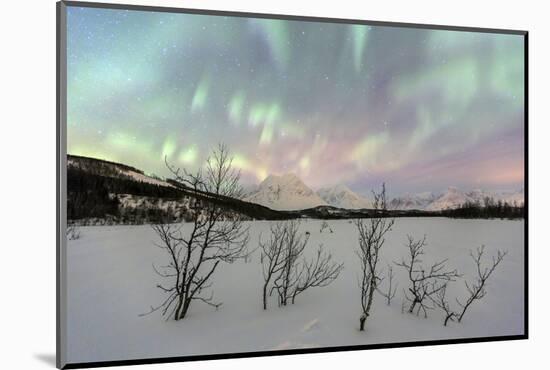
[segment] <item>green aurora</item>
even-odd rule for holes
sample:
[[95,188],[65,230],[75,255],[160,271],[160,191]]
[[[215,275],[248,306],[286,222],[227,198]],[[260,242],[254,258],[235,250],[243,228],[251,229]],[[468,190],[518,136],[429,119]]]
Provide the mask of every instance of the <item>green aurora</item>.
[[167,175],[163,159],[192,170],[201,165],[213,147],[220,142],[227,143],[234,156],[234,165],[241,169],[244,183],[257,183],[270,174],[293,172],[314,188],[343,183],[362,195],[385,180],[393,193],[436,190],[451,186],[511,190],[523,187],[524,163],[524,42],[522,35],[466,32],[312,22],[68,7],[68,153],[122,162],[161,176]]

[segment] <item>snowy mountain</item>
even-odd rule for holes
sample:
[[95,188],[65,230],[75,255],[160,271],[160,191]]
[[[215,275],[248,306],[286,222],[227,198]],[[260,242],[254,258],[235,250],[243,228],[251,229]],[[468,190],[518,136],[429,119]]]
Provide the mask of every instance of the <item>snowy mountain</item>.
[[402,196],[394,198],[390,201],[389,207],[390,209],[409,210],[423,210],[427,208],[432,202],[438,198],[438,195],[431,192],[423,192],[425,193],[413,194],[406,194]]
[[296,210],[305,209],[327,204],[323,199],[307,186],[294,174],[286,174],[281,176],[271,175],[266,178],[263,182],[259,184],[258,188],[243,200],[250,202],[256,203],[270,208],[276,210]]
[[501,193],[501,200],[506,202],[510,204],[523,205],[524,203],[524,190],[523,188],[518,191],[514,192],[507,192]]
[[286,219],[290,217],[288,213],[280,212],[258,205],[227,197],[220,197],[215,194],[206,192],[197,192],[173,180],[163,180],[153,176],[149,176],[139,169],[124,164],[86,157],[67,155],[67,216],[70,221],[82,224],[127,224],[156,223],[167,220],[175,222],[192,219],[195,211],[190,206],[191,199],[196,199],[205,204],[220,204],[232,217],[236,213],[241,214],[246,219],[267,219],[271,220]]
[[496,200],[500,199],[500,198],[496,193],[492,193],[479,189],[475,189],[465,194],[467,196],[469,201],[476,202],[476,203],[483,204],[485,199],[488,198],[492,198]]
[[467,195],[459,190],[455,187],[449,187],[446,192],[429,204],[425,209],[428,210],[433,210],[433,211],[446,209],[455,208],[468,201],[472,201],[472,199]]
[[335,207],[349,209],[357,209],[368,208],[373,207],[371,203],[368,199],[364,198],[350,190],[349,188],[344,185],[338,185],[333,187],[327,188],[323,188],[317,191],[317,195],[330,205]]
[[259,185],[257,184],[246,184],[242,186],[243,193],[243,197],[245,198],[257,192],[259,188]]
[[[293,173],[280,176],[270,175],[260,184],[256,186],[250,186],[247,190],[247,195],[244,200],[250,202],[265,206],[278,211],[285,210],[289,211],[306,209],[324,205],[351,210],[355,210],[372,208],[371,201],[355,193],[343,184],[332,187],[323,188],[315,192],[306,185]],[[468,191],[462,191],[452,186],[442,193],[426,192],[415,194],[406,194],[393,198],[389,203],[388,208],[392,210],[416,210],[437,211],[456,208],[466,203],[476,203],[483,205],[486,198],[491,198],[496,202],[500,201],[518,205],[522,205],[524,201],[524,189],[514,192],[491,192],[486,190],[476,189]]]
[[522,205],[524,202],[524,193],[523,189],[516,192],[493,192],[477,189],[467,192],[463,192],[454,187],[449,187],[447,191],[424,208],[425,209],[434,211],[439,210],[456,208],[461,205],[467,202],[483,205],[486,198],[490,198],[496,202],[500,201],[512,204]]

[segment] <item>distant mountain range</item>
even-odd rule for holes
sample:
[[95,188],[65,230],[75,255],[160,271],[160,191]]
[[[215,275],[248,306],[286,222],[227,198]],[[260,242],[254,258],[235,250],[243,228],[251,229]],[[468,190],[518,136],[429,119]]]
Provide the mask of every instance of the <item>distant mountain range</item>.
[[522,189],[516,192],[493,192],[477,189],[465,192],[460,190],[455,187],[450,187],[444,192],[439,194],[431,192],[427,192],[415,194],[408,194],[391,199],[390,205],[390,209],[409,210],[415,209],[418,210],[437,211],[456,208],[467,203],[476,203],[483,205],[486,199],[490,199],[496,202],[501,201],[513,205],[521,206],[524,202],[524,190]]
[[[154,176],[149,176],[139,169],[118,163],[86,157],[67,155],[67,217],[69,222],[81,225],[130,224],[168,222],[178,222],[191,219],[195,211],[190,208],[190,201],[194,199],[199,202],[213,203],[226,210],[228,218],[240,213],[245,219],[266,220],[280,220],[300,218],[329,219],[342,219],[370,217],[376,214],[370,209],[355,210],[339,208],[327,205],[295,176],[273,176],[260,187],[257,186],[247,189],[255,194],[254,200],[262,199],[267,201],[274,207],[278,205],[282,208],[305,208],[294,210],[277,210],[249,201],[222,196],[190,188],[174,180],[164,180]],[[389,211],[386,216],[406,217],[439,216],[426,211]],[[320,203],[324,205],[312,206]]]
[[[352,191],[346,186],[341,184],[333,187],[323,188],[315,192],[294,174],[286,174],[280,176],[270,175],[256,187],[252,188],[245,200],[265,206],[275,210],[297,210],[327,205],[338,208],[354,210],[372,208],[372,201]],[[461,191],[455,187],[450,187],[443,193],[426,192],[415,194],[408,194],[390,199],[389,208],[395,210],[419,210],[436,211],[456,208],[468,202],[483,204],[486,198],[518,205],[523,205],[524,193],[523,189],[516,192],[490,192],[478,189],[465,192]]]
[[[228,215],[237,213],[251,219],[275,220],[306,217],[311,218],[330,218],[343,219],[369,217],[379,213],[374,213],[370,200],[354,192],[344,185],[339,185],[314,191],[305,184],[299,177],[293,174],[268,176],[261,184],[247,187],[247,193],[244,199],[231,198],[192,189],[176,181],[147,175],[143,171],[123,164],[85,157],[68,155],[67,160],[67,215],[69,220],[84,223],[114,223],[153,223],[166,220],[176,221],[189,219],[193,213],[189,206],[191,198],[202,202],[215,203],[227,210]],[[523,191],[500,193],[492,193],[480,190],[465,192],[452,187],[442,194],[430,193],[409,194],[391,199],[385,216],[391,217],[434,217],[443,216],[474,217],[470,214],[464,215],[454,209],[467,202],[477,202],[482,205],[487,197],[517,205],[523,205]],[[510,214],[499,214],[490,217],[508,217]]]
[[403,210],[416,209],[424,210],[434,202],[439,196],[432,192],[422,192],[424,193],[412,194],[406,194],[392,199],[389,203],[389,209],[399,209]]

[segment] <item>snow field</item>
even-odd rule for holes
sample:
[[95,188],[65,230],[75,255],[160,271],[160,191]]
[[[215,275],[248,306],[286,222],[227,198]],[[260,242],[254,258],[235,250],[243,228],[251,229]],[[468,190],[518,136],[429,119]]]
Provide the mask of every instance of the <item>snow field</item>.
[[[497,249],[507,250],[508,254],[488,281],[487,296],[481,301],[475,302],[461,324],[453,323],[444,328],[442,311],[431,310],[427,319],[401,312],[403,290],[407,283],[405,270],[397,266],[393,267],[398,290],[391,306],[387,306],[383,297],[377,294],[365,332],[359,332],[360,299],[357,278],[359,265],[354,252],[357,247],[357,234],[354,225],[347,220],[328,221],[334,232],[320,231],[322,220],[302,220],[300,230],[311,232],[311,237],[306,251],[311,255],[321,243],[337,262],[344,262],[344,269],[337,280],[327,287],[308,290],[298,297],[295,305],[279,308],[273,296],[267,311],[262,310],[261,292],[263,281],[258,249],[253,253],[251,261],[220,265],[213,279],[214,298],[224,303],[218,310],[197,301],[191,308],[188,317],[178,322],[164,320],[158,312],[144,317],[138,316],[161,302],[164,294],[154,286],[160,282],[151,265],[161,266],[167,261],[163,251],[153,245],[157,238],[150,226],[99,226],[81,227],[81,239],[69,241],[67,249],[68,295],[68,358],[70,362],[96,361],[257,351],[458,338],[523,334],[524,303],[524,221],[484,220],[461,220],[441,218],[398,218],[381,253],[380,267],[385,270],[387,264],[407,256],[406,234],[419,238],[426,234],[428,243],[423,260],[427,263],[449,257],[448,268],[457,268],[465,276],[448,288],[447,295],[452,305],[455,297],[465,298],[467,293],[462,279],[475,279],[475,266],[469,256],[469,250],[485,244],[487,262]],[[268,237],[270,221],[255,221],[250,223],[250,248],[256,248],[259,236]]]

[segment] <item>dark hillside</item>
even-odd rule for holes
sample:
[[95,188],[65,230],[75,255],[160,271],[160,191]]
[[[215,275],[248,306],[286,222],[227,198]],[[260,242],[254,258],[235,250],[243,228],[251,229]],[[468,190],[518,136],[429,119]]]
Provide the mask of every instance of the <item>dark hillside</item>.
[[524,207],[488,200],[483,205],[467,203],[458,208],[439,211],[405,210],[389,210],[382,212],[369,209],[350,210],[329,206],[323,206],[297,211],[277,211],[261,205],[192,189],[178,182],[171,180],[162,180],[145,175],[141,170],[118,163],[78,156],[69,155],[67,173],[68,202],[67,207],[69,221],[103,220],[112,223],[155,223],[163,221],[175,222],[188,219],[191,211],[188,206],[191,199],[196,199],[202,202],[214,203],[231,214],[238,213],[250,219],[265,220],[278,220],[307,217],[321,219],[344,219],[378,217],[442,217],[465,218],[524,218]]

